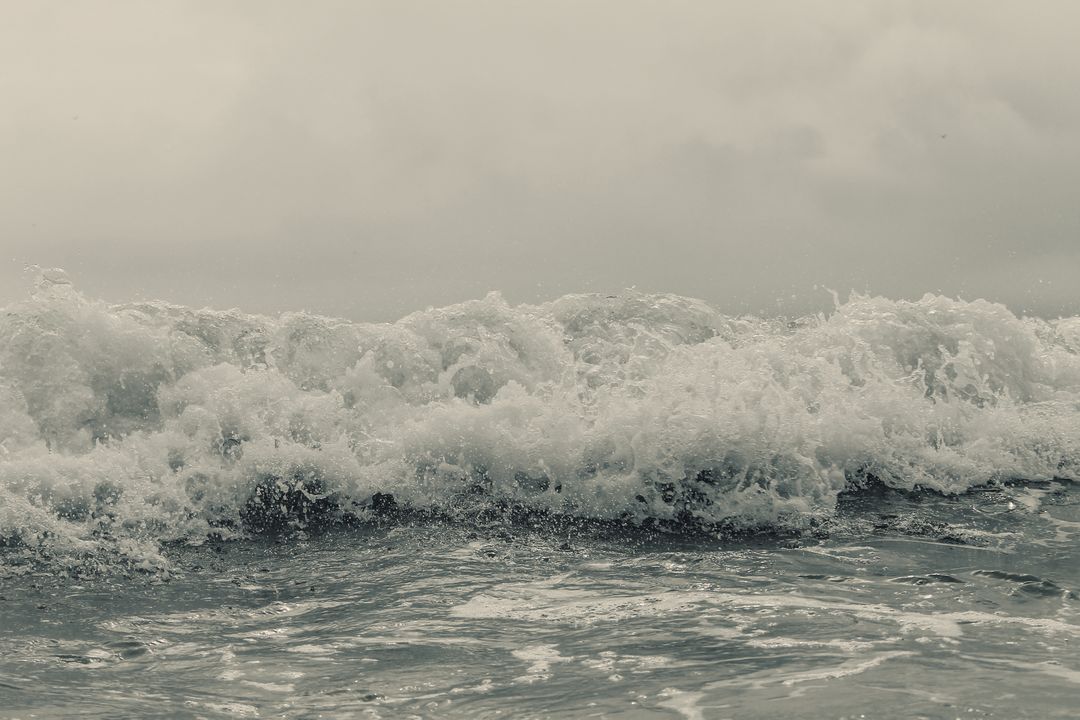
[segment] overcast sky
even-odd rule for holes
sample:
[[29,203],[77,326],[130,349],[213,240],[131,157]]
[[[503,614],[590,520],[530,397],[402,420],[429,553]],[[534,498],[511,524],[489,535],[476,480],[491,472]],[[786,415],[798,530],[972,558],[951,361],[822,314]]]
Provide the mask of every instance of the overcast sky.
[[514,302],[630,287],[702,297],[731,312],[796,313],[829,305],[823,286],[910,298],[929,292],[1003,301],[1019,312],[1080,314],[1080,7],[1073,2],[807,2],[460,1],[154,2],[12,0],[0,8],[0,305],[25,295],[24,265],[64,266],[78,288],[111,301],[151,298],[264,312],[296,308],[377,321],[499,290]]

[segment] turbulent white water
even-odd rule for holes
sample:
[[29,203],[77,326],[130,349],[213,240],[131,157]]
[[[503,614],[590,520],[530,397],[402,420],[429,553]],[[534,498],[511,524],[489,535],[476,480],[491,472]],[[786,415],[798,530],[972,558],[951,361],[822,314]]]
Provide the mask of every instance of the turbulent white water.
[[415,313],[393,324],[362,324],[301,313],[269,317],[151,303],[109,305],[82,297],[59,271],[46,271],[29,299],[0,313],[0,542],[69,557],[102,552],[153,562],[157,543],[296,527],[398,507],[456,513],[494,503],[577,517],[643,522],[720,523],[733,527],[799,523],[830,514],[840,491],[871,476],[895,488],[923,487],[950,493],[1002,479],[1080,479],[1080,317],[1050,321],[1017,317],[1003,306],[928,295],[915,303],[856,295],[829,315],[788,322],[724,316],[701,301],[672,295],[570,295],[542,305],[509,306],[500,296]]

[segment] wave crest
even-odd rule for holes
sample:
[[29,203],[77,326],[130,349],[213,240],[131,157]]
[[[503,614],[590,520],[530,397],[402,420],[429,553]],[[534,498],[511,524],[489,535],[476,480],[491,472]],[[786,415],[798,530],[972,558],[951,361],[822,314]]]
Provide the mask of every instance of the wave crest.
[[210,534],[279,530],[398,506],[446,513],[494,502],[536,511],[636,523],[662,521],[751,526],[802,522],[831,513],[839,492],[870,477],[900,489],[920,486],[952,494],[996,479],[1080,478],[1080,317],[1049,321],[1017,317],[1001,305],[928,295],[914,302],[855,295],[831,314],[791,322],[725,316],[701,301],[667,294],[572,295],[541,305],[509,306],[499,295],[410,315],[394,324],[364,324],[300,313],[269,317],[152,302],[112,306],[84,298],[56,271],[44,271],[30,300],[5,308],[0,325],[0,539],[62,553],[91,552],[103,545],[146,554],[161,541],[200,542]]

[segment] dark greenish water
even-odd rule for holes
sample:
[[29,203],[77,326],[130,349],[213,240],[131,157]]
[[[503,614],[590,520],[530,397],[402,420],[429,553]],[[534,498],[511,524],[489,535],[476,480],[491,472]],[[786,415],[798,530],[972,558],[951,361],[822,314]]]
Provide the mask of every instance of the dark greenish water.
[[242,541],[168,552],[175,569],[166,581],[159,574],[90,578],[58,577],[8,555],[0,602],[0,713],[5,717],[318,717],[995,718],[1074,718],[1080,694],[1080,493],[1069,483],[975,491],[953,499],[931,496],[861,498],[841,513],[835,537],[721,541],[599,529],[433,524],[377,527],[280,542]]

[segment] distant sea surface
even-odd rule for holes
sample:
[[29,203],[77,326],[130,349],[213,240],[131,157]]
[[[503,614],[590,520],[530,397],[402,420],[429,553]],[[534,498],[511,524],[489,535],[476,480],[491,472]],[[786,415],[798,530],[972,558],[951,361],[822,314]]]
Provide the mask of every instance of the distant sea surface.
[[112,306],[80,295],[61,270],[47,270],[27,300],[0,310],[0,717],[269,717],[1072,718],[1080,695],[1080,318],[1019,318],[999,304],[928,296],[914,302],[856,295],[826,315],[787,320],[725,316],[701,301],[668,294],[574,295],[536,306],[510,306],[499,296],[415,313],[392,324],[364,324],[300,313],[269,317],[148,302]]

